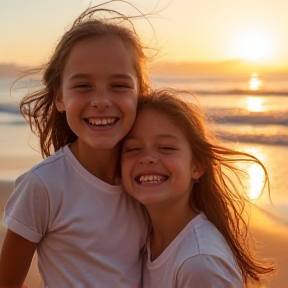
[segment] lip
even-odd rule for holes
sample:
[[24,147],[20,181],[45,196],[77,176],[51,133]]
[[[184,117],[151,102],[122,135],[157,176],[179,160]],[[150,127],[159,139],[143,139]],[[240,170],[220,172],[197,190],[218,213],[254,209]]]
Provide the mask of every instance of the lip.
[[90,127],[94,129],[99,129],[104,130],[108,129],[108,130],[115,126],[120,119],[119,117],[105,116],[107,117],[87,117],[83,118],[84,122]]
[[144,186],[159,185],[165,182],[169,179],[169,176],[166,175],[162,173],[149,171],[150,172],[141,173],[134,177],[134,181],[139,185]]

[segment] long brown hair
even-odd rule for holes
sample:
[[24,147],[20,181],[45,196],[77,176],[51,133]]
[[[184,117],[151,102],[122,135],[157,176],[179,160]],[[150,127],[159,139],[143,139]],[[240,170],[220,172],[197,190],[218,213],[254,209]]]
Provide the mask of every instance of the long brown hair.
[[221,233],[225,239],[236,259],[243,276],[244,282],[247,283],[248,279],[259,281],[259,276],[271,272],[275,270],[274,266],[263,263],[257,259],[252,251],[247,225],[243,217],[245,204],[248,200],[244,193],[244,186],[241,181],[242,170],[236,165],[240,163],[255,163],[261,166],[265,175],[265,181],[263,188],[267,184],[270,195],[269,180],[267,171],[263,164],[255,157],[247,153],[238,151],[225,147],[207,127],[206,117],[199,104],[192,103],[183,99],[183,95],[194,97],[193,93],[188,91],[169,89],[157,89],[150,94],[140,98],[138,105],[138,111],[145,109],[152,109],[168,115],[185,134],[190,144],[193,156],[197,163],[206,167],[205,173],[201,176],[200,181],[195,183],[190,198],[190,206],[193,211],[198,212],[203,211],[207,217]]
[[[55,49],[49,61],[38,70],[43,74],[42,79],[43,88],[28,94],[20,101],[20,108],[22,115],[26,118],[30,125],[31,130],[39,137],[42,156],[47,157],[60,148],[67,144],[75,141],[77,137],[68,125],[65,113],[60,113],[56,108],[55,103],[55,99],[60,88],[61,82],[62,72],[70,52],[76,43],[84,39],[92,37],[100,37],[106,35],[116,36],[123,41],[131,55],[138,80],[139,88],[139,93],[146,94],[149,89],[147,73],[146,72],[146,63],[148,56],[144,52],[146,48],[141,42],[135,30],[131,19],[137,16],[126,16],[114,10],[106,8],[105,5],[114,2],[121,2],[130,5],[127,1],[112,1],[88,8],[74,22],[71,28],[62,36]],[[132,5],[138,11],[138,17],[146,17]]]

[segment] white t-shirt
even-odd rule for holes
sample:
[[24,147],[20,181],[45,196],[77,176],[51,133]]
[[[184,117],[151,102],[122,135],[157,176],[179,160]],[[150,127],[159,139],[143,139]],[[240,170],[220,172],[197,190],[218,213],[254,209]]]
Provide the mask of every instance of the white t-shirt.
[[33,242],[39,243],[37,249],[39,262],[38,267],[46,287],[59,288],[65,287],[122,288],[139,287],[141,272],[141,250],[144,246],[147,238],[147,222],[144,212],[140,205],[124,192],[121,186],[112,186],[102,181],[91,174],[80,164],[71,152],[67,145],[17,179],[15,189],[7,203],[5,210],[4,222],[10,230]]
[[244,286],[242,277],[233,255],[223,237],[213,224],[209,221],[203,213],[202,213],[193,218],[156,260],[150,262],[151,256],[150,244],[148,240],[146,265],[143,266],[144,272],[144,288],[243,288]]

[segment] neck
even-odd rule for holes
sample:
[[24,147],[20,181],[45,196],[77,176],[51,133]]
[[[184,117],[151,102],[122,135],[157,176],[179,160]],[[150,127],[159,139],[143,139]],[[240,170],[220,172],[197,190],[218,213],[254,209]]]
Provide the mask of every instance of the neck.
[[153,229],[150,241],[150,248],[152,256],[152,260],[155,260],[170,244],[177,236],[186,226],[197,214],[192,211],[190,207],[177,207],[172,205],[166,208],[160,207],[146,207],[150,217]]
[[114,185],[118,185],[120,180],[120,173],[118,165],[119,157],[119,152],[120,148],[118,146],[112,149],[104,149],[100,150],[98,149],[94,149],[90,147],[85,147],[85,149],[78,144],[80,143],[76,141],[70,145],[70,149],[73,154],[80,163],[85,169],[96,177],[109,184]]

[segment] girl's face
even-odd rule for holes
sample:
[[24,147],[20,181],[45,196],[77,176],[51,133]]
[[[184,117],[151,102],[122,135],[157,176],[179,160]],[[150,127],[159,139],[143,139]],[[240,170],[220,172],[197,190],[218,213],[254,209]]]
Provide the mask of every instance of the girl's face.
[[138,96],[138,83],[136,73],[133,66],[132,55],[122,41],[114,36],[105,36],[98,38],[91,38],[85,39],[75,44],[70,53],[62,73],[62,78],[61,89],[57,97],[56,106],[59,111],[66,111],[67,122],[71,129],[78,137],[78,145],[83,148],[106,149],[112,149],[130,130],[134,122],[136,115],[136,108]]
[[185,135],[166,114],[152,109],[143,109],[138,114],[136,120],[132,129],[124,141],[122,151],[122,178],[124,186],[128,193],[147,207],[153,205],[162,205],[180,203],[187,207],[189,201],[189,197],[193,187],[193,179],[198,179],[202,174],[198,170],[194,162],[190,145]]

